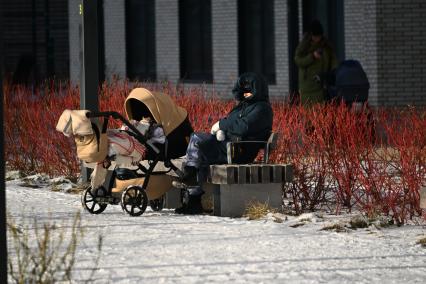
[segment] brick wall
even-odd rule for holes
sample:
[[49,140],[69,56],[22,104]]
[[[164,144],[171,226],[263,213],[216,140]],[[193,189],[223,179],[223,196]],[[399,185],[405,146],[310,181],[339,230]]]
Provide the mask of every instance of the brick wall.
[[[224,97],[229,97],[233,84],[238,76],[238,33],[237,0],[212,0],[212,6],[213,84],[206,84],[205,87],[209,92],[213,91]],[[178,84],[180,77],[178,0],[155,0],[156,20],[156,45],[157,77],[158,81],[167,80]],[[125,43],[125,14],[124,1],[104,0],[105,36],[105,51],[106,75],[109,79],[113,73],[123,78],[126,74]],[[287,36],[287,6],[285,1],[275,0],[274,6],[276,75],[276,84],[270,86],[270,96],[282,96],[288,95],[288,59]],[[76,83],[80,78],[80,47],[81,19],[78,14],[78,0],[70,0],[70,42],[71,62],[70,66],[71,80]],[[184,84],[185,88],[199,87],[199,84]]]
[[[117,75],[121,78],[125,78],[126,74],[125,19],[125,0],[104,0],[104,30],[105,52],[105,73],[106,79],[110,79],[113,75]],[[68,0],[68,7],[69,44],[70,62],[69,68],[70,76],[70,81],[74,84],[79,84],[81,78],[82,50],[81,46],[82,34],[82,15],[80,15],[79,5],[82,0]]]
[[155,26],[156,48],[156,55],[157,77],[158,81],[168,80],[173,83],[177,83],[180,77],[179,50],[178,5],[178,1],[174,0],[155,0]]
[[104,4],[104,27],[105,31],[104,35],[105,45],[105,75],[109,80],[114,74],[120,78],[126,78],[126,41],[125,18],[125,0],[103,0]]
[[70,80],[72,84],[79,84],[80,80],[81,73],[82,51],[81,47],[82,25],[82,17],[79,13],[79,5],[81,2],[81,0],[68,0],[68,19],[69,35],[68,33],[69,41],[69,47],[70,61],[69,68]]
[[[208,84],[204,86],[207,91],[217,93],[220,97],[230,98],[233,85],[239,74],[238,49],[238,10],[237,0],[212,0],[212,31],[213,53],[213,84]],[[276,84],[269,86],[270,96],[282,98],[284,96],[288,95],[289,86],[288,81],[289,76],[288,73],[287,18],[287,6],[286,1],[275,0],[274,5],[275,41],[276,79]],[[185,84],[186,89],[199,86],[199,84]]]
[[380,93],[378,101],[379,105],[405,105],[409,104],[420,105],[426,105],[426,21],[424,17],[426,16],[426,1],[422,0],[406,0],[402,1],[394,0],[379,0],[380,4],[377,11],[378,39],[379,91]]
[[426,13],[426,0],[408,0],[404,1],[396,0],[362,0],[360,1],[345,1],[345,50],[347,59],[358,59],[365,69],[370,81],[370,104],[375,105],[385,105],[389,106],[413,104],[418,105],[426,105],[426,81],[424,77],[426,73],[426,22],[423,17]]
[[237,0],[214,0],[211,2],[212,8],[212,41],[213,47],[212,51],[213,63],[213,83],[215,86],[215,91],[222,93],[226,97],[230,96],[233,84],[238,76],[238,23]]
[[346,59],[354,59],[359,60],[367,74],[370,84],[369,99],[369,103],[373,105],[378,105],[378,95],[379,97],[377,50],[377,23],[376,10],[377,0],[361,0],[357,1],[344,1],[344,8],[345,42],[345,51]]
[[[426,81],[423,77],[426,71],[426,22],[423,18],[426,13],[426,0],[357,0],[359,1],[344,1],[345,49],[346,58],[359,60],[367,72],[371,87],[369,100],[372,105],[402,105],[407,104],[426,105]],[[235,79],[238,75],[238,33],[237,0],[212,0],[213,84],[208,84],[204,87],[228,97]],[[180,77],[178,0],[155,0],[156,20],[156,47],[157,77],[159,81],[167,80],[178,84]],[[125,42],[125,14],[124,1],[104,0],[106,73],[109,78],[111,74],[118,74],[121,78],[126,75]],[[285,1],[275,0],[274,5],[276,74],[276,84],[270,86],[271,97],[283,97],[288,93],[287,5]],[[73,82],[79,81],[80,56],[81,18],[78,14],[78,3],[82,0],[69,0],[70,77]],[[192,84],[185,84],[186,89],[197,85]]]
[[[66,0],[48,1],[35,1],[33,6],[32,1],[24,0],[7,0],[1,2],[1,16],[3,19],[1,28],[3,35],[4,51],[3,62],[1,62],[6,77],[12,77],[15,72],[20,73],[18,83],[32,83],[34,78],[41,81],[50,76],[54,75],[59,79],[66,79],[68,76],[69,53],[68,52],[68,25],[67,20],[68,12]],[[20,67],[27,70],[17,70],[18,65],[21,61]],[[35,59],[35,66],[30,63]],[[32,56],[35,50],[35,58]]]
[[275,97],[282,98],[288,95],[289,87],[289,82],[288,41],[287,18],[287,5],[286,1],[278,0],[274,0],[274,14],[275,36],[275,47],[276,81],[276,85],[269,85],[270,95],[271,97]]

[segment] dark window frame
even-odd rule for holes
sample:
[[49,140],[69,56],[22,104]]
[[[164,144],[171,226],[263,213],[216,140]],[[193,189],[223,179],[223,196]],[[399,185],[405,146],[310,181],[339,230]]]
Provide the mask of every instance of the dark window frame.
[[287,7],[288,7],[287,11],[288,43],[288,59],[289,65],[288,63],[289,77],[289,92],[292,97],[298,92],[298,68],[294,60],[295,55],[295,51],[299,43],[299,2],[292,0],[287,0]]
[[[126,22],[126,72],[127,76],[130,80],[147,81],[155,81],[157,78],[156,45],[155,35],[156,31],[155,20],[155,0],[125,0]],[[136,17],[135,13],[142,12],[141,17]],[[139,4],[142,9],[135,9]]]
[[[179,22],[180,72],[180,81],[190,83],[211,83],[213,79],[212,24],[212,15],[211,0],[179,0],[178,10]],[[191,13],[195,13],[196,17],[191,16]]]
[[[276,84],[277,71],[276,70],[275,36],[274,7],[274,0],[238,0],[238,28],[239,74],[252,71],[262,74],[268,82],[268,84]],[[256,28],[261,30],[256,32]],[[250,12],[257,11],[254,13]]]

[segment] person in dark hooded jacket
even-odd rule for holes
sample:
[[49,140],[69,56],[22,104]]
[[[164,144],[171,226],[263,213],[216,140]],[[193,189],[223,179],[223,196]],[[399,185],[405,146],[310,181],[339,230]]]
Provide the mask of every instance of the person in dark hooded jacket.
[[[236,82],[232,91],[234,96],[238,103],[228,114],[213,125],[210,133],[193,133],[191,136],[186,157],[187,160],[184,167],[184,175],[180,183],[176,183],[178,187],[184,188],[183,206],[176,209],[176,213],[191,214],[200,214],[203,210],[201,203],[201,196],[204,192],[201,187],[206,178],[206,173],[208,165],[213,164],[222,164],[227,163],[227,155],[226,146],[229,141],[266,141],[272,130],[273,112],[269,101],[268,86],[265,79],[261,76],[255,73],[249,72],[241,75]],[[249,163],[253,161],[262,145],[254,143],[241,144],[243,145],[239,148],[237,157],[234,159],[236,163]],[[196,186],[186,186],[192,183],[196,183]]]

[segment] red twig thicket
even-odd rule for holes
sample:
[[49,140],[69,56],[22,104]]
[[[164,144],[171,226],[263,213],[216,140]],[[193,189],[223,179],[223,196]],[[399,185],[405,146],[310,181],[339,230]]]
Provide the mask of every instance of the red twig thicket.
[[[419,189],[426,181],[426,110],[420,108],[386,109],[349,109],[344,105],[320,105],[310,108],[292,105],[284,101],[273,101],[274,131],[279,133],[278,147],[271,157],[274,163],[290,163],[294,165],[294,181],[285,186],[285,193],[290,201],[286,206],[297,213],[325,208],[336,212],[358,210],[369,216],[384,214],[401,224],[412,218],[423,214],[419,204]],[[61,175],[76,178],[79,173],[79,163],[76,157],[74,142],[55,130],[56,123],[63,109],[79,109],[79,90],[70,84],[47,84],[35,89],[4,85],[5,153],[8,167],[27,174],[41,172],[54,176]],[[124,101],[132,88],[139,86],[171,95],[177,104],[187,109],[191,123],[196,131],[208,131],[213,123],[230,110],[235,103],[231,100],[221,100],[201,87],[189,89],[167,83],[134,83],[114,81],[103,85],[99,90],[100,110],[113,110],[124,114]]]

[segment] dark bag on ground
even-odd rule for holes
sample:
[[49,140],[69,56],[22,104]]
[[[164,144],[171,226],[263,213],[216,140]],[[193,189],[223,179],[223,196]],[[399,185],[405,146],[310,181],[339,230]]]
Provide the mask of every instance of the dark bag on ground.
[[334,84],[328,88],[328,94],[329,100],[338,102],[342,101],[348,104],[355,102],[359,102],[363,103],[368,101],[368,92],[370,85],[366,74],[360,63],[356,60],[345,60],[338,66],[335,72]]

